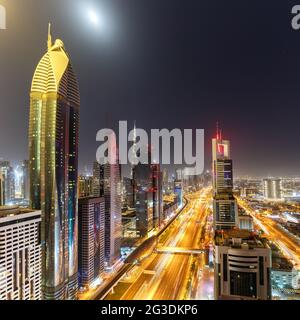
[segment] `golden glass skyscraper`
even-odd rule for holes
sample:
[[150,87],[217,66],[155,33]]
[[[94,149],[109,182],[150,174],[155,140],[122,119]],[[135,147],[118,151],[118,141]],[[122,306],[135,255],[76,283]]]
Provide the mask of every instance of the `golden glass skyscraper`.
[[79,115],[80,101],[77,81],[68,55],[61,40],[56,40],[54,44],[52,43],[49,24],[48,41],[48,50],[39,63],[35,71],[32,83],[30,95],[29,153],[30,159],[30,204],[32,209],[42,209],[41,237],[43,261],[42,266],[43,295],[44,299],[76,299],[78,285],[77,276],[78,269],[77,264],[78,221],[77,200]]

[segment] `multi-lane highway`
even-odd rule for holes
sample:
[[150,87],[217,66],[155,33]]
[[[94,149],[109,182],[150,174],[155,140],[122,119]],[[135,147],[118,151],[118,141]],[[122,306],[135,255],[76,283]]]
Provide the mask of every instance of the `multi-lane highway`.
[[[105,299],[113,299],[132,300],[136,299],[149,300],[158,300],[163,299],[167,300],[200,298],[197,287],[207,280],[207,286],[212,287],[211,283],[212,279],[210,272],[205,267],[206,260],[205,253],[200,253],[200,249],[206,249],[211,241],[211,234],[208,228],[209,224],[207,219],[211,212],[210,207],[210,189],[204,189],[200,192],[189,196],[189,204],[181,214],[159,238],[157,245],[157,251],[155,250],[147,257],[136,266],[131,269],[120,283],[115,288],[114,293],[109,294]],[[182,253],[174,253],[171,248],[180,248]],[[170,248],[169,252],[160,252],[159,248]],[[196,249],[199,253],[195,254]]]
[[254,222],[258,227],[264,231],[264,236],[275,243],[278,246],[288,259],[290,259],[297,268],[300,269],[300,254],[299,243],[293,236],[288,234],[284,229],[279,226],[278,223],[268,217],[255,212],[247,203],[247,202],[239,198],[238,199],[239,205],[243,207],[253,218]]

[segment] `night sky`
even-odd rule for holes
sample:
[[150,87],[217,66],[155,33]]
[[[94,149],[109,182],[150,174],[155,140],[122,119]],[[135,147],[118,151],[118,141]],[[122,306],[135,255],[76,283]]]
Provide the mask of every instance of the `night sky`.
[[[260,176],[299,175],[300,151],[299,145],[300,129],[300,31],[294,31],[291,27],[291,9],[298,1],[276,0],[112,0],[105,1],[73,0],[0,0],[7,10],[7,31],[0,30],[0,158],[11,160],[15,164],[27,158],[27,136],[29,113],[29,91],[34,69],[46,50],[47,24],[51,20],[53,37],[62,39],[70,56],[79,81],[81,95],[80,168],[89,167],[94,160],[98,144],[95,139],[98,130],[109,125],[115,127],[119,120],[137,121],[137,126],[143,128],[194,128],[205,129],[206,139],[206,165],[210,167],[211,155],[211,139],[215,130],[215,122],[219,121],[225,137],[231,140],[235,175],[256,175]],[[103,23],[97,29],[87,18],[87,8],[94,8],[102,17]]]

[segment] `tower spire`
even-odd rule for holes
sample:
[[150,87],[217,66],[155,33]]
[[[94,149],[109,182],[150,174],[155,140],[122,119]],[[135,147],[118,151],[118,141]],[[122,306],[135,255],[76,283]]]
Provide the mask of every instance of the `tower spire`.
[[136,157],[136,141],[137,137],[136,126],[136,121],[134,121],[134,130],[133,128],[134,132],[134,134],[133,141],[134,139],[133,144],[133,149],[134,157]]
[[[132,154],[134,160],[136,157],[136,137],[137,139],[136,130],[136,121],[134,120],[133,137],[133,141]],[[131,162],[131,177],[134,181],[134,167],[135,167]]]
[[216,136],[217,140],[222,140],[222,129],[220,129],[219,123],[217,120],[216,125]]
[[136,120],[134,120],[134,143],[136,143]]
[[50,50],[52,46],[52,42],[51,29],[51,24],[49,21],[48,28],[48,38],[47,45],[48,51]]

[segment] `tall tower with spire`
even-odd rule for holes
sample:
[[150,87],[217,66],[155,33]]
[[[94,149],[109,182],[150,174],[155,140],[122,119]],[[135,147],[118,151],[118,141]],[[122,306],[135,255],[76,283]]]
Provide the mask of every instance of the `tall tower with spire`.
[[[134,121],[133,136],[133,138],[132,157],[134,160],[136,157],[136,151],[137,153],[136,144],[137,136],[136,121]],[[134,170],[134,166],[135,165],[131,164],[131,173],[133,179]]]
[[51,23],[49,23],[48,26],[48,36],[47,45],[47,49],[48,51],[51,50],[52,43],[51,28]]
[[77,80],[71,64],[70,59],[61,40],[57,40],[52,44],[51,27],[49,23],[47,47],[47,51],[38,64],[34,73],[31,87],[30,98],[29,143],[30,203],[32,209],[42,209],[41,237],[42,249],[42,282],[44,299],[75,299],[77,295],[77,244],[78,240],[77,229],[78,220],[77,203],[78,157],[79,116],[80,98]]
[[232,160],[230,154],[230,141],[222,139],[222,133],[217,122],[216,131],[216,137],[212,139],[212,163],[213,185],[214,209],[214,225],[215,229],[229,229],[235,227],[237,223],[237,204],[233,194],[233,173]]

